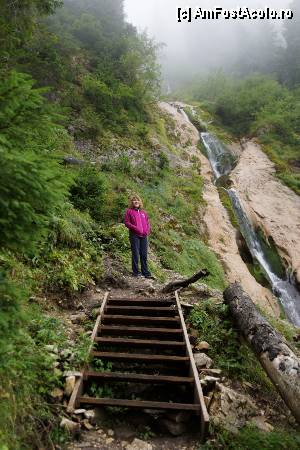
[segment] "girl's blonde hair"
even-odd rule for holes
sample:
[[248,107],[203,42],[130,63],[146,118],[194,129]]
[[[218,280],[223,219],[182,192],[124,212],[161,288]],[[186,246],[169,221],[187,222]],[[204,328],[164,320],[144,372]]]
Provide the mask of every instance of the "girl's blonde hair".
[[133,202],[134,200],[138,200],[140,204],[140,208],[142,209],[143,207],[143,203],[141,198],[137,195],[132,195],[129,199],[129,208],[133,209],[134,207]]

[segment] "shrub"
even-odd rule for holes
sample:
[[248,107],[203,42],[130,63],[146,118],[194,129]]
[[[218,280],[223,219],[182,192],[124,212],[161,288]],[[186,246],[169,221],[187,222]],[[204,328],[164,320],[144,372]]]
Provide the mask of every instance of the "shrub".
[[74,184],[71,188],[70,192],[71,196],[70,199],[74,206],[81,211],[88,211],[91,217],[97,221],[101,221],[103,218],[103,212],[105,208],[105,203],[106,185],[104,177],[97,168],[87,165],[79,170],[79,172]]

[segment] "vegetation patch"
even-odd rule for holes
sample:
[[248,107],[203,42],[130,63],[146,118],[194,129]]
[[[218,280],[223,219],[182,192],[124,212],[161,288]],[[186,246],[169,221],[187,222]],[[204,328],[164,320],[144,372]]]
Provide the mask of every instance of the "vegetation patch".
[[241,341],[237,330],[233,328],[231,319],[228,311],[228,307],[224,304],[217,303],[212,299],[203,301],[195,306],[188,319],[189,323],[198,331],[200,341],[206,340],[211,346],[207,353],[214,361],[216,366],[222,369],[228,376],[241,380],[245,380],[257,385],[262,389],[268,391],[274,389],[272,384],[261,367],[258,361],[253,353],[245,343]]

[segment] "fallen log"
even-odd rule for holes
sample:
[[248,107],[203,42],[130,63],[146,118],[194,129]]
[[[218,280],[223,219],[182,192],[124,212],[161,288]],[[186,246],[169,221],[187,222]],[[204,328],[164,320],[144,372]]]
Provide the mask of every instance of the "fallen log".
[[203,278],[209,275],[209,271],[206,269],[201,269],[201,270],[188,279],[180,280],[176,280],[171,282],[164,287],[160,292],[167,293],[173,292],[180,288],[184,288],[197,281],[201,278]]
[[294,416],[298,423],[300,423],[300,360],[288,345],[286,341],[262,316],[256,308],[250,297],[246,294],[238,283],[234,283],[227,288],[224,293],[224,299],[239,328],[245,337],[258,358],[262,366],[278,391],[284,401]]

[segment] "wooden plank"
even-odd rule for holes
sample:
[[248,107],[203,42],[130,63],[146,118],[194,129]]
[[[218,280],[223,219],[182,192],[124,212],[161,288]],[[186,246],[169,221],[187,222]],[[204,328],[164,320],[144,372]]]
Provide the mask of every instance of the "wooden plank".
[[115,360],[129,361],[150,362],[178,363],[182,362],[183,363],[189,363],[189,357],[185,356],[176,356],[164,355],[142,354],[129,353],[107,352],[100,352],[94,351],[91,356],[104,359]]
[[161,337],[165,336],[169,339],[172,338],[176,338],[183,333],[182,329],[180,328],[173,329],[171,328],[145,327],[124,326],[112,325],[101,325],[99,332],[102,335],[106,334],[108,335],[112,334],[113,335],[128,336],[141,335],[149,335],[153,337]]
[[82,395],[83,387],[83,375],[81,375],[76,381],[75,386],[74,388],[67,407],[67,412],[72,413],[77,407],[79,402],[78,398]]
[[[107,305],[106,312],[106,314],[113,314],[115,313],[120,315],[121,314],[126,313],[132,315],[134,314],[141,315],[141,314],[146,315],[160,314],[160,316],[169,315],[175,315],[177,312],[177,308],[173,307],[162,307],[140,306],[113,306]],[[140,314],[137,313],[142,313]]]
[[157,348],[162,347],[166,347],[174,349],[178,348],[179,349],[185,348],[185,343],[176,341],[167,341],[144,339],[139,339],[119,338],[97,337],[95,341],[100,344],[110,345],[114,346],[115,345],[121,346],[140,347],[153,347]]
[[84,374],[84,378],[85,380],[93,378],[100,380],[104,382],[109,381],[124,382],[145,383],[149,383],[153,384],[158,383],[166,383],[189,384],[194,383],[193,377],[167,376],[163,375],[159,375],[139,374],[135,373],[129,374],[130,373],[112,372],[105,372],[85,371]]
[[104,296],[104,297],[100,310],[100,312],[96,320],[96,321],[91,337],[92,344],[93,344],[97,335],[99,327],[101,324],[101,320],[104,313],[107,301],[109,294],[109,292],[107,291]]
[[114,315],[106,315],[106,313],[103,317],[103,323],[111,322],[128,323],[143,323],[148,324],[150,323],[166,325],[165,324],[175,325],[181,322],[179,317],[170,317],[172,318],[167,317],[163,318],[159,317],[140,316],[136,316]]
[[186,344],[187,349],[187,353],[189,357],[190,361],[190,370],[191,374],[194,378],[195,384],[195,397],[196,401],[200,404],[201,410],[201,436],[203,441],[208,430],[209,421],[209,417],[206,406],[199,378],[199,376],[194,359],[192,350],[185,324],[184,318],[179,298],[178,291],[175,291],[175,295],[179,314],[180,319],[184,335],[184,339]]
[[[69,412],[73,412],[74,410],[78,405],[78,398],[82,395],[83,385],[83,375],[81,375],[76,381],[75,386],[72,393],[68,404],[67,411]],[[101,323],[101,318],[104,311],[108,296],[109,296],[109,291],[105,292],[99,315],[97,318],[91,337],[91,343],[88,352],[90,356],[93,350],[93,346],[97,335],[98,329]],[[87,364],[86,364],[83,370],[83,371],[87,368]]]
[[174,403],[164,402],[147,401],[133,400],[120,399],[98,398],[94,398],[85,396],[79,398],[80,404],[100,405],[105,406],[112,406],[133,408],[142,409],[155,409],[178,410],[187,410],[191,411],[200,412],[200,406],[195,404]]
[[131,304],[141,303],[142,304],[153,303],[158,305],[166,303],[171,303],[176,304],[176,299],[175,297],[167,298],[147,298],[144,297],[140,298],[109,298],[109,303],[116,304],[125,303],[127,302]]

